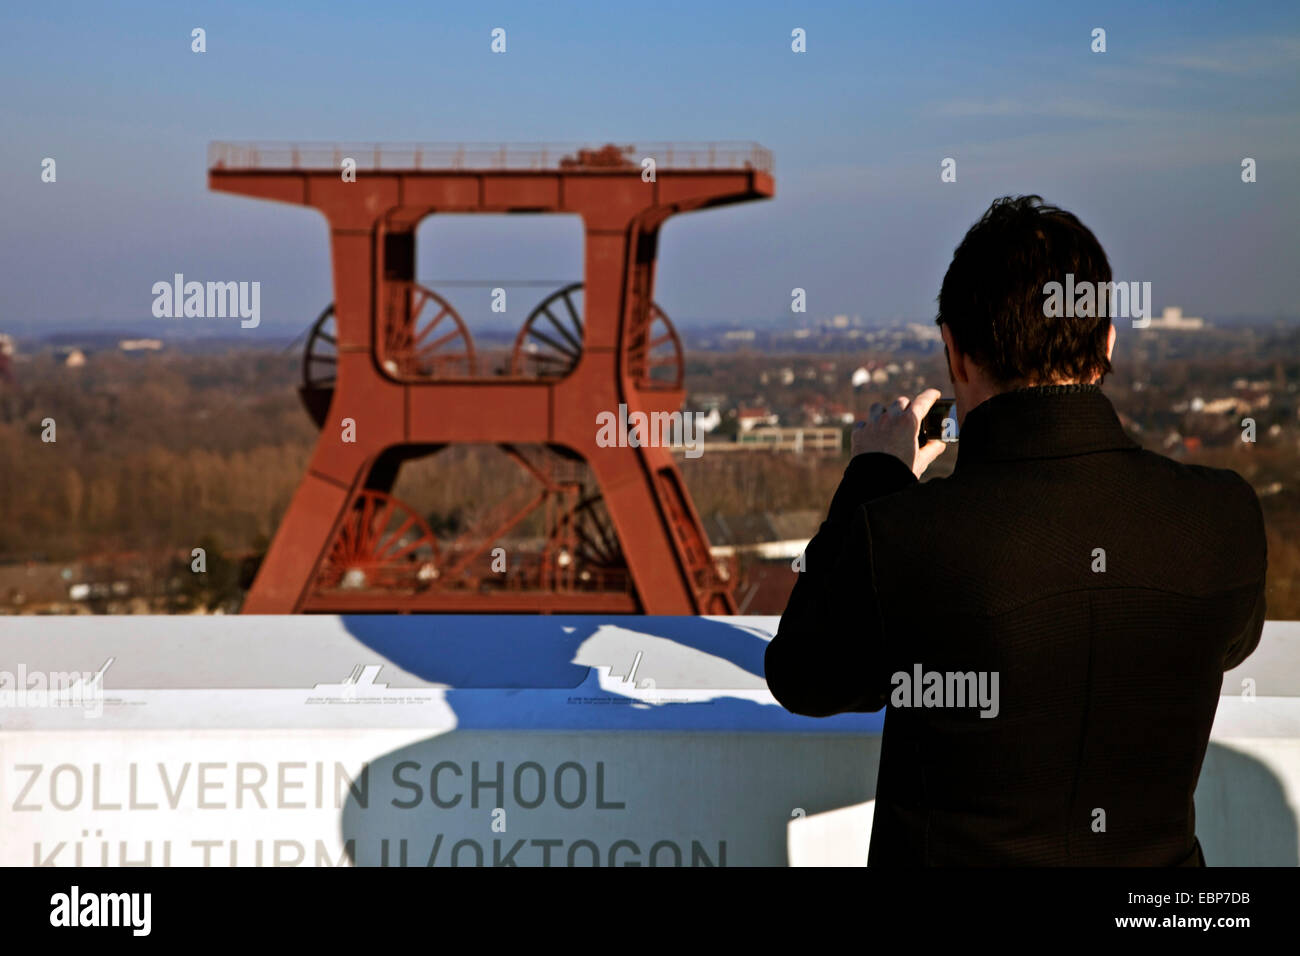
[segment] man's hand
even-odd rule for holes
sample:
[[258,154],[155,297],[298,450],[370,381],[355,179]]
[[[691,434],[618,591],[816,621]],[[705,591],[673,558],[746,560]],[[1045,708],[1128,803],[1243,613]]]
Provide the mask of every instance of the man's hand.
[[896,456],[919,478],[929,466],[947,448],[945,443],[935,439],[930,440],[923,449],[918,447],[919,428],[925,415],[942,394],[938,389],[927,389],[911,400],[901,395],[888,408],[876,402],[871,407],[867,422],[857,422],[852,433],[851,448],[853,456],[871,452],[882,452]]

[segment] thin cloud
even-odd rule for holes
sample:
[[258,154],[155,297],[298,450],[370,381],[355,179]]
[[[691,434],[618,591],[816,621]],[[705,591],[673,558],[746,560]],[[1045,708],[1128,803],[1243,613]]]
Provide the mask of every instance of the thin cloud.
[[1206,49],[1153,56],[1149,60],[1152,64],[1182,71],[1222,75],[1245,76],[1269,73],[1285,68],[1293,70],[1300,64],[1300,38],[1288,37],[1263,37],[1247,39],[1236,38],[1215,43]]
[[938,104],[929,110],[935,116],[950,118],[1026,117],[1118,122],[1148,122],[1171,115],[1168,111],[1120,109],[1105,103],[1085,100],[1059,99],[1037,103],[1003,97],[995,100],[953,100]]

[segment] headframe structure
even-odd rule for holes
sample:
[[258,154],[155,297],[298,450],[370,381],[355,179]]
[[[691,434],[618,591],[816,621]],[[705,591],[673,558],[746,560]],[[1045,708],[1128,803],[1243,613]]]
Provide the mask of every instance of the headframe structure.
[[[208,152],[210,189],[314,207],[325,215],[330,232],[334,301],[317,320],[308,343],[300,395],[321,430],[311,458],[246,598],[243,613],[354,612],[734,614],[733,573],[713,560],[703,527],[669,448],[648,444],[601,448],[597,441],[598,414],[679,412],[685,397],[681,340],[653,297],[659,229],[672,214],[773,196],[771,153],[755,144],[642,145],[638,147],[542,145],[212,144]],[[584,281],[557,291],[533,310],[518,335],[506,368],[485,372],[468,327],[444,297],[415,280],[415,231],[424,218],[438,214],[578,214],[584,229]],[[456,444],[495,444],[536,482],[535,493],[517,507],[505,502],[480,526],[450,542],[438,539],[420,513],[390,494],[401,464]],[[542,516],[538,546],[493,565],[494,545],[529,513]],[[348,159],[355,165],[354,182],[340,174]]]

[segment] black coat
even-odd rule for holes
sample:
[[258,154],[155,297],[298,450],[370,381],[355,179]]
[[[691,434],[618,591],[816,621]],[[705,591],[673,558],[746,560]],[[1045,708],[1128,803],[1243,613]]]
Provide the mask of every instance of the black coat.
[[[1265,616],[1266,543],[1261,509],[1252,488],[1236,472],[1181,464],[1141,448],[1124,433],[1111,404],[1097,386],[1052,386],[998,394],[970,411],[964,422],[952,477],[920,482],[898,458],[877,452],[853,457],[817,535],[765,658],[766,680],[777,701],[795,713],[817,716],[887,707],[869,862],[874,865],[1204,865],[1195,831],[1193,798],[1224,675],[1257,647]],[[936,687],[928,672],[939,673],[945,695],[923,696],[914,685]],[[987,691],[981,707],[973,680]]]

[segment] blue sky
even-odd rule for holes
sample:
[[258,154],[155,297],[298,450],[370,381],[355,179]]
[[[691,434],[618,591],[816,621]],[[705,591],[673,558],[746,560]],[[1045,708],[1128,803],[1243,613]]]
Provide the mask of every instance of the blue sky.
[[[8,4],[0,15],[0,322],[42,320],[150,327],[151,285],[179,271],[194,279],[262,281],[262,335],[303,328],[332,296],[325,221],[311,210],[211,193],[206,188],[206,144],[212,140],[562,142],[755,140],[775,153],[777,199],[678,217],[663,229],[656,298],[676,320],[788,320],[791,287],[808,289],[809,314],[928,320],[952,249],[994,196],[1032,191],[1074,211],[1100,236],[1118,278],[1152,281],[1155,303],[1205,315],[1300,315],[1300,4],[1284,3],[1022,4],[543,3],[234,3]],[[420,277],[580,278],[579,231],[571,219],[515,218],[428,224],[421,234]],[[957,183],[940,183],[938,164],[949,155],[959,163]],[[1258,160],[1258,183],[1239,181],[1243,156]],[[190,29],[206,29],[208,53],[190,52]],[[1107,53],[1089,52],[1092,28],[1107,29]],[[493,27],[508,31],[504,56],[488,49]],[[805,28],[809,52],[791,53],[790,31]],[[40,182],[40,162],[55,157],[59,181]]]

